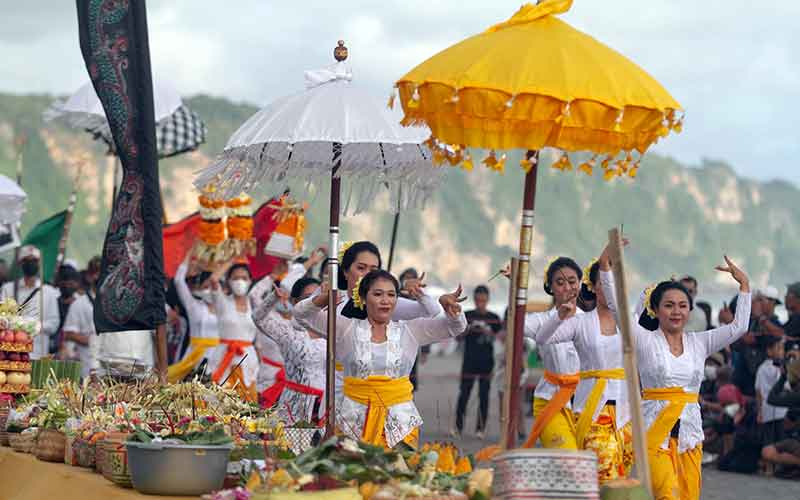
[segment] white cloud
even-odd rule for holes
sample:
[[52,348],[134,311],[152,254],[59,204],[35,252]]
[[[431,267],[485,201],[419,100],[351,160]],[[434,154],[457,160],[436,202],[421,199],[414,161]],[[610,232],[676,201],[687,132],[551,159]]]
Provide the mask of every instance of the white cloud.
[[[662,82],[688,111],[684,133],[667,139],[655,149],[696,164],[704,156],[728,160],[741,174],[761,178],[782,177],[800,184],[800,173],[791,167],[798,153],[796,108],[800,95],[800,33],[794,28],[800,15],[800,2],[785,0],[761,3],[744,0],[633,0],[595,1],[576,1],[564,19],[629,57]],[[349,0],[260,1],[174,0],[148,2],[152,58],[155,73],[168,76],[185,95],[204,92],[262,104],[302,88],[302,70],[330,64],[336,39],[346,39],[356,79],[381,97],[388,94],[394,80],[431,55],[510,16],[519,6],[519,0],[407,0],[403,1]],[[0,91],[69,93],[87,79],[78,44],[74,3],[29,0],[5,11],[0,21]]]

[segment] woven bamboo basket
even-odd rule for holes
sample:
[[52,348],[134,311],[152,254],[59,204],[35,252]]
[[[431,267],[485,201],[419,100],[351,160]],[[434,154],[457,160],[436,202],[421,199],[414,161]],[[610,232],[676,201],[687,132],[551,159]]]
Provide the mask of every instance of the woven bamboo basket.
[[104,472],[105,477],[121,487],[132,488],[132,481],[128,465],[126,445],[124,444],[128,437],[127,433],[111,433],[104,442],[105,455]]
[[7,406],[0,404],[0,446],[9,446],[8,434],[6,430],[6,426],[7,420],[10,410]]
[[94,468],[96,459],[96,449],[95,444],[89,442],[89,440],[78,437],[73,442],[72,448],[75,455],[78,466],[88,468]]
[[30,431],[18,433],[9,433],[9,443],[12,449],[15,451],[23,453],[32,453],[35,448],[37,435],[37,431]]
[[44,429],[39,432],[36,445],[35,454],[39,460],[51,462],[64,462],[66,442],[66,437],[64,433],[54,429]]

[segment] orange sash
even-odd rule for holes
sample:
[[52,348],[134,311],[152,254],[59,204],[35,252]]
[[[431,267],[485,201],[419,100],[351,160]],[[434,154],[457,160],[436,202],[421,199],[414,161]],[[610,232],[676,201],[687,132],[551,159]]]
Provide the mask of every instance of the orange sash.
[[542,431],[554,416],[563,409],[572,397],[580,380],[579,374],[555,374],[546,370],[544,373],[544,379],[554,385],[559,386],[558,390],[535,420],[533,424],[528,438],[522,447],[525,448],[533,448]]
[[230,366],[235,356],[243,356],[246,348],[253,345],[252,341],[234,340],[222,339],[220,342],[228,347],[223,358],[219,366],[212,376],[212,380],[216,383],[219,383],[226,371]]

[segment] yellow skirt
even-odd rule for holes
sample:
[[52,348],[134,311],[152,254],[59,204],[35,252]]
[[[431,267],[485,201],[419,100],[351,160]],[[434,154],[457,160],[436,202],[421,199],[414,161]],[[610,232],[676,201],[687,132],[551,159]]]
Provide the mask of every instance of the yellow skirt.
[[[567,408],[563,408],[551,418],[542,431],[539,438],[544,448],[551,448],[577,450],[578,448],[575,436],[575,419],[571,410]],[[534,416],[538,416],[548,404],[548,400],[540,398],[534,398],[533,406]]]
[[605,405],[596,420],[592,422],[581,446],[582,449],[594,451],[598,458],[598,480],[602,484],[616,479],[628,477],[634,460],[632,440],[631,422],[629,422],[621,429],[616,428],[616,407],[612,405]]

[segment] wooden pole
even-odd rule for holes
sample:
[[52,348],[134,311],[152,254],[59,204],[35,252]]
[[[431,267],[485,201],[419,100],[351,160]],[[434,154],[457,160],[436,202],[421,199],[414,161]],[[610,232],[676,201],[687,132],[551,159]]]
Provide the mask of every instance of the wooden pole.
[[609,243],[610,255],[615,282],[618,312],[623,345],[623,360],[630,405],[636,477],[652,496],[646,434],[643,416],[641,410],[641,395],[635,343],[635,339],[632,333],[627,284],[624,269],[623,248],[620,230],[615,228],[609,231]]
[[77,200],[78,182],[84,166],[88,159],[84,158],[78,161],[76,173],[74,178],[63,229],[59,242],[58,251],[55,267],[55,272],[57,273],[65,258],[65,251],[70,229]]
[[[17,157],[16,168],[16,181],[18,186],[22,187],[23,159],[24,148],[27,142],[27,136],[23,133],[19,133],[15,138],[14,143]],[[18,295],[19,279],[15,272],[12,276],[14,280],[13,285],[14,300],[18,300]],[[18,266],[20,248],[18,245],[14,250],[14,261],[12,266]],[[18,233],[21,225],[18,222],[17,227]]]
[[112,214],[114,207],[118,189],[117,185],[118,183],[118,171],[120,167],[119,159],[115,154],[114,158],[113,173],[112,187],[111,210]]
[[[514,337],[512,328],[515,323],[516,312],[515,303],[516,288],[518,280],[519,262],[518,258],[512,258],[510,268],[511,272],[511,276],[509,288],[506,324],[505,353],[505,375],[504,386],[506,389],[510,387],[512,380],[510,367],[513,365],[514,347]],[[511,393],[507,390],[504,392],[502,404],[503,412],[501,424],[501,436],[507,436],[510,423],[510,416],[513,412],[515,415],[518,409],[510,407],[511,401]],[[505,450],[509,449],[507,439],[501,439],[501,449]]]
[[[331,173],[331,186],[329,216],[329,252],[328,265],[330,286],[328,300],[327,350],[326,367],[326,411],[325,416],[326,428],[325,437],[330,437],[334,435],[336,427],[335,422],[335,407],[336,351],[335,347],[336,339],[337,298],[339,231],[341,178],[337,175],[341,166],[342,144],[334,141],[332,148],[334,166]],[[334,59],[340,63],[348,58],[348,50],[340,39],[334,51]]]
[[334,143],[334,155],[337,163],[331,174],[331,183],[329,225],[329,256],[328,263],[329,283],[327,343],[326,374],[326,437],[332,436],[335,432],[335,395],[336,365],[336,351],[335,347],[336,339],[337,298],[339,231],[340,191],[341,179],[337,176],[338,170],[341,165],[341,144]]
[[400,215],[399,212],[399,206],[398,211],[394,216],[393,227],[391,236],[389,256],[387,266],[387,271],[391,272],[394,257],[396,241]]
[[[512,371],[507,389],[510,394],[510,408],[519,408],[519,394],[520,374],[522,367],[522,359],[524,324],[527,302],[527,295],[533,228],[536,187],[536,180],[538,169],[538,151],[527,151],[526,156],[533,165],[525,177],[522,217],[522,223],[520,233],[519,258],[519,269],[516,290],[516,298],[513,335],[513,352],[512,365],[506,368]],[[508,449],[515,447],[518,427],[518,412],[514,411],[508,415],[509,422],[505,437],[505,445]]]

